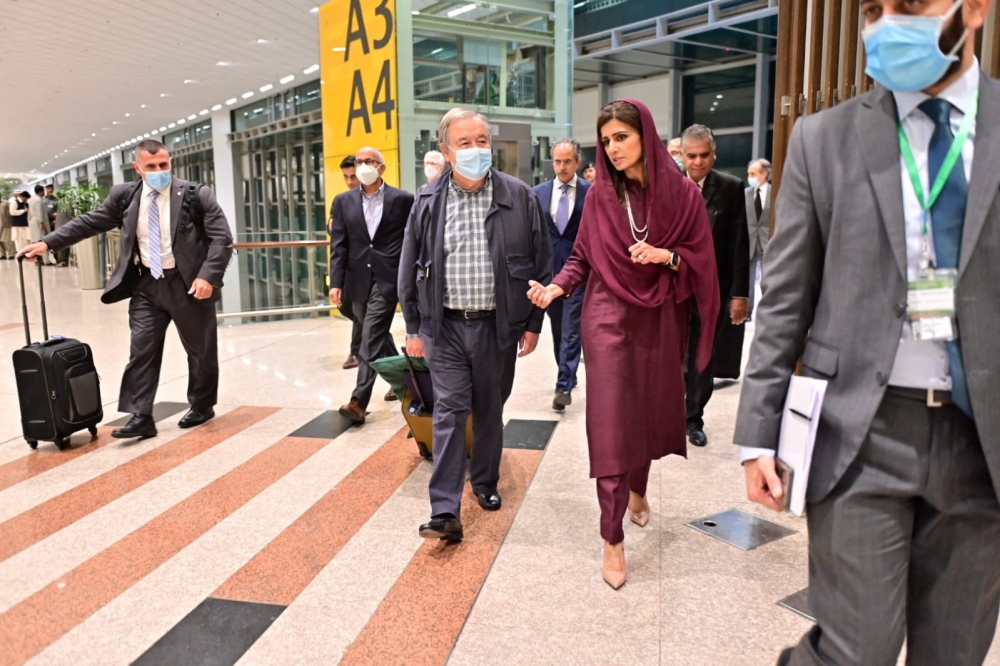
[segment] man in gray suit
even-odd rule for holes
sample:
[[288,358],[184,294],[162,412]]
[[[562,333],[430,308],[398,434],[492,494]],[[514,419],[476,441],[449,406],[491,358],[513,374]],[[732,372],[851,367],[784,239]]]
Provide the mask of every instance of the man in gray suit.
[[[1000,598],[1000,375],[997,371],[1000,281],[1000,83],[982,75],[973,48],[992,0],[951,0],[935,0],[915,5],[908,0],[869,0],[863,3],[868,72],[882,87],[797,123],[790,143],[763,280],[765,285],[734,437],[742,452],[750,499],[776,509],[786,494],[775,473],[774,455],[788,382],[800,357],[804,375],[829,380],[807,490],[810,561],[809,605],[818,623],[779,663],[881,666],[895,664],[905,637],[908,664],[939,666],[983,664],[996,628]],[[918,309],[925,275],[948,279],[953,274],[955,319],[938,316],[939,332],[915,336],[926,327]],[[944,183],[936,196],[926,197],[933,182]]]
[[761,264],[770,234],[771,192],[770,180],[772,167],[768,160],[761,158],[750,163],[748,167],[748,177],[749,187],[745,189],[746,209],[750,246],[750,281],[748,313],[752,314],[755,302],[755,288],[758,270]]
[[536,194],[524,183],[492,167],[490,125],[484,116],[469,110],[453,109],[444,116],[439,127],[440,148],[453,169],[418,192],[406,228],[399,268],[399,294],[406,326],[408,354],[426,358],[434,386],[433,425],[434,471],[429,484],[432,518],[418,530],[423,538],[457,541],[464,537],[459,510],[466,476],[466,421],[472,413],[475,437],[468,474],[480,506],[489,512],[501,509],[501,498],[497,490],[503,444],[503,405],[512,389],[516,359],[534,352],[545,315],[528,300],[529,279],[547,284],[551,278],[552,254],[549,235]]
[[106,304],[128,299],[131,336],[130,360],[123,374],[118,410],[133,414],[127,425],[112,432],[116,438],[148,438],[157,435],[152,409],[158,384],[166,330],[173,321],[188,356],[189,373],[188,396],[191,408],[179,422],[181,428],[195,427],[213,418],[218,390],[219,370],[217,344],[216,304],[221,295],[222,280],[234,248],[229,225],[210,188],[171,177],[171,158],[165,146],[157,140],[145,140],[136,145],[134,167],[144,180],[115,186],[101,207],[72,220],[22,251],[29,257],[41,256],[50,250],[57,251],[109,230],[121,229],[121,256],[101,298]]

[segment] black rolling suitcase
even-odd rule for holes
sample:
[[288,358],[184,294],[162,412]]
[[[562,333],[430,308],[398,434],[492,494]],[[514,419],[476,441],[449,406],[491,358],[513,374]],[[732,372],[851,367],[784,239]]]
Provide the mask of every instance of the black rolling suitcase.
[[104,420],[98,375],[94,363],[90,346],[77,340],[59,337],[49,338],[43,288],[41,263],[39,263],[39,285],[43,330],[43,342],[31,343],[24,280],[23,257],[19,256],[18,260],[22,306],[27,346],[14,352],[13,357],[24,437],[31,448],[37,448],[38,441],[51,441],[60,449],[68,448],[68,438],[75,432],[87,429],[93,437],[97,434],[97,424]]

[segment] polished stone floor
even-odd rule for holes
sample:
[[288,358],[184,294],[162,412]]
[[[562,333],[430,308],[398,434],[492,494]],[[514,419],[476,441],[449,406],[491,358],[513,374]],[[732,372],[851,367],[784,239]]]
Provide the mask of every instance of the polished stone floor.
[[[805,521],[748,504],[735,448],[730,443],[740,385],[721,387],[706,415],[709,447],[654,463],[648,490],[653,515],[647,528],[625,525],[629,583],[616,593],[601,580],[598,505],[588,470],[585,432],[586,376],[582,373],[573,404],[561,417],[549,409],[555,368],[547,329],[537,353],[519,362],[514,393],[507,406],[508,434],[501,489],[505,508],[491,515],[466,502],[466,540],[456,547],[422,541],[415,529],[428,515],[427,482],[432,467],[418,456],[397,404],[374,400],[367,425],[349,430],[330,412],[348,399],[355,375],[342,369],[350,325],[339,317],[221,327],[221,397],[214,422],[187,432],[175,426],[185,401],[187,362],[175,333],[169,331],[158,400],[159,437],[138,443],[112,440],[105,425],[94,442],[79,434],[67,452],[45,444],[32,453],[21,438],[10,352],[24,344],[14,262],[0,262],[0,664],[485,664],[766,665],[810,627],[810,621],[777,604],[808,586]],[[50,332],[80,338],[95,347],[108,424],[121,417],[115,408],[121,373],[128,356],[127,304],[103,306],[96,291],[80,291],[70,269],[46,269]],[[729,509],[740,509],[794,530],[791,535],[746,552],[696,531],[685,523]],[[986,663],[1000,666],[1000,647]],[[402,321],[393,330],[402,342]]]

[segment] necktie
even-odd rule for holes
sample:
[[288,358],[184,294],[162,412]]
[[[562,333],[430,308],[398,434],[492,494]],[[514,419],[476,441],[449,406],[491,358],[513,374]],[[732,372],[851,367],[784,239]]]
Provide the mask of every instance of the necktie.
[[568,192],[569,186],[563,183],[560,188],[562,192],[558,203],[555,222],[558,231],[560,235],[564,234],[569,222],[569,201]]
[[757,188],[755,198],[754,206],[757,220],[759,221],[761,217],[763,208],[762,209],[762,204],[760,188]]
[[160,212],[157,200],[160,193],[154,190],[150,196],[150,201],[148,211],[148,216],[150,259],[150,272],[154,278],[159,279],[163,277],[161,239]]
[[[959,260],[968,191],[968,185],[961,157],[952,170],[940,195],[931,208],[931,222],[936,258],[936,267],[957,269]],[[954,139],[950,121],[952,106],[948,101],[932,97],[920,104],[919,109],[932,119],[935,125],[929,148],[929,184],[933,185]],[[961,352],[961,340],[947,342],[947,348],[953,386],[951,395],[957,406],[971,418],[972,409]]]

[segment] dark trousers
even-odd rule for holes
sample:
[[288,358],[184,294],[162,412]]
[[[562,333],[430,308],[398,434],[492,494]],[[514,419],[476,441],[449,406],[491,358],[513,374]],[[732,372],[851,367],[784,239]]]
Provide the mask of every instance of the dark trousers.
[[582,344],[581,329],[582,312],[585,288],[581,286],[569,299],[555,299],[547,310],[550,319],[553,335],[553,347],[558,370],[556,390],[570,392],[576,387],[578,369],[580,364]]
[[[714,361],[710,362],[704,372],[697,372],[695,361],[696,351],[701,332],[701,321],[697,308],[692,298],[690,332],[685,372],[687,415],[687,429],[704,429],[704,411],[714,392],[714,375],[712,366]],[[722,327],[723,317],[728,317],[728,303],[724,303],[724,307],[720,313],[719,324],[714,332],[710,332],[713,337],[713,354]]]
[[466,470],[466,423],[470,413],[473,418],[473,444],[470,463],[470,479],[475,492],[493,492],[497,488],[503,444],[503,405],[512,389],[517,350],[516,344],[502,350],[498,343],[495,317],[473,321],[444,317],[440,338],[433,338],[430,322],[424,322],[421,329],[427,363],[432,377],[435,395],[433,418],[434,469],[429,485],[432,516],[449,513],[459,517]]
[[353,310],[354,306],[353,302],[342,298],[342,303],[339,309],[343,315],[352,321],[352,331],[350,347],[350,354],[357,357],[360,353],[363,328],[363,320],[359,320],[355,315]]
[[216,304],[212,299],[198,300],[189,294],[180,275],[175,273],[156,280],[145,270],[130,300],[129,315],[131,334],[130,360],[123,374],[118,411],[129,413],[151,415],[160,376],[166,330],[170,323],[174,323],[188,358],[189,379],[187,395],[190,406],[202,409],[212,408],[217,402],[219,375],[216,311]]
[[356,386],[352,394],[352,400],[356,400],[363,408],[367,408],[370,402],[377,373],[369,364],[373,360],[396,355],[395,345],[390,332],[396,308],[396,302],[388,302],[381,293],[373,279],[367,301],[352,301],[353,312],[357,320],[362,323],[362,338],[358,356],[360,361]]
[[995,634],[1000,596],[1000,507],[974,423],[955,406],[931,409],[922,401],[894,394],[890,388],[880,406],[860,452],[830,496],[808,506],[810,580],[809,605],[818,622],[791,653],[790,665],[895,666],[905,636],[908,664],[924,666],[981,665]]
[[600,526],[602,538],[613,545],[624,541],[623,520],[628,507],[630,490],[645,498],[651,462],[647,462],[644,466],[616,476],[603,477],[597,478],[597,489],[598,499],[601,511],[601,522]]

